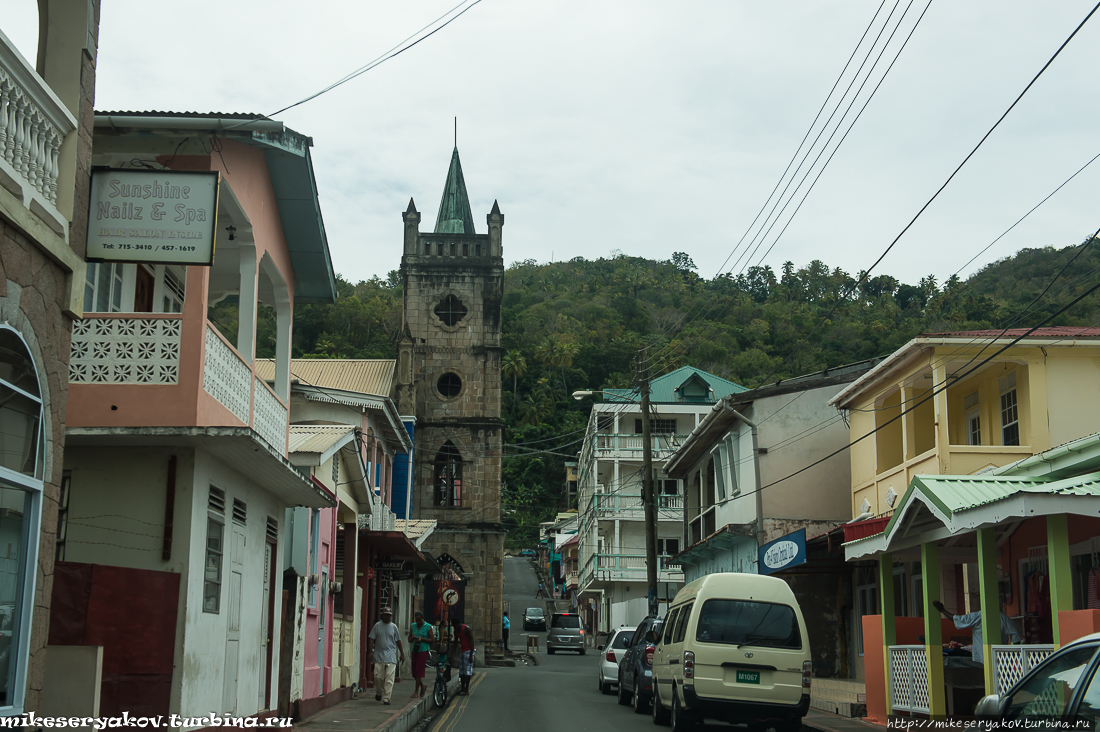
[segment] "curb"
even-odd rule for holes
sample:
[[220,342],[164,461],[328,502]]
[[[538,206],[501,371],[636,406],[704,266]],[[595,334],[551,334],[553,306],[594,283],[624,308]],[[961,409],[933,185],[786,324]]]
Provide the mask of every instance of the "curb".
[[[433,699],[430,696],[426,696],[409,709],[377,729],[377,732],[410,732],[415,728],[428,716],[429,712],[435,710]],[[448,705],[452,702],[457,689],[461,684],[456,674],[448,686]]]
[[523,657],[530,665],[537,666],[541,664],[537,655],[529,653],[524,653]]

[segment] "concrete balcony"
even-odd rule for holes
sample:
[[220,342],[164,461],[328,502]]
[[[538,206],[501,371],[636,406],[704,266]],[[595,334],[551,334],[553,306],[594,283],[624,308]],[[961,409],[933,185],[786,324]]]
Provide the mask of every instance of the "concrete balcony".
[[59,179],[62,167],[67,161],[62,161],[62,146],[69,141],[77,127],[77,121],[26,59],[15,48],[6,36],[0,33],[0,185],[56,235],[67,242],[68,236],[68,220],[58,211]]
[[[624,493],[611,493],[609,494],[594,494],[590,502],[590,509],[598,519],[629,519],[644,520],[644,504],[641,496],[637,493],[628,494]],[[658,519],[665,520],[681,521],[683,514],[683,496],[677,495],[658,495]]]
[[177,314],[128,314],[102,313],[74,322],[71,350],[68,425],[72,427],[123,427],[128,428],[248,426],[280,455],[287,456],[288,407],[231,344],[207,320],[193,322]]
[[[644,445],[643,436],[639,434],[601,434],[595,435],[595,448],[598,457],[607,457],[615,455],[640,459]],[[659,434],[650,436],[653,450],[653,460],[664,460],[671,456],[689,436],[685,434]]]
[[[645,555],[623,554],[593,554],[586,566],[586,571],[590,571],[591,585],[604,586],[611,582],[639,582],[643,583],[647,581],[647,568]],[[663,565],[671,557],[664,555],[659,555],[658,562],[661,567],[658,572],[658,582],[681,583],[685,580],[680,565]]]

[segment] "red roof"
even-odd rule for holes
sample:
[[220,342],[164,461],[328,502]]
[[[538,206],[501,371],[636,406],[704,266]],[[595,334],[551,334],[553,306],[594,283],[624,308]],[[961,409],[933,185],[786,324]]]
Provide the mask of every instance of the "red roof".
[[959,337],[982,338],[1016,338],[1028,333],[1027,338],[1100,338],[1100,328],[1090,327],[1055,326],[1038,328],[1028,334],[1029,328],[1013,328],[1005,331],[997,330],[987,330],[922,333],[922,337]]

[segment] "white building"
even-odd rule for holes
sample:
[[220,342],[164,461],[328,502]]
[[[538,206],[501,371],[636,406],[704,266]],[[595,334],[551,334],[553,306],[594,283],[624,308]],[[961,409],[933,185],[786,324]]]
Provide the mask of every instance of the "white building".
[[[643,447],[640,404],[637,390],[604,390],[606,401],[593,405],[579,460],[578,507],[580,513],[579,586],[588,625],[602,631],[641,620],[647,609],[647,573],[642,481]],[[691,367],[684,367],[650,382],[652,459],[658,503],[658,556],[663,560],[679,553],[684,546],[683,489],[680,481],[664,477],[663,464],[694,429],[718,399],[745,390],[741,386]],[[670,600],[685,580],[679,566],[660,567],[658,574],[658,599]]]

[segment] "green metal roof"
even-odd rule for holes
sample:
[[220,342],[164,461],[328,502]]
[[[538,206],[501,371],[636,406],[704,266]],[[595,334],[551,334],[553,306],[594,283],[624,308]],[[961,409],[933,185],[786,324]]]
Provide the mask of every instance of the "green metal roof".
[[[685,366],[650,381],[650,403],[655,404],[713,404],[728,395],[747,391],[745,387],[691,366]],[[693,378],[703,380],[712,392],[705,400],[685,399],[677,394],[678,389]],[[637,389],[605,389],[604,394],[607,401],[622,402],[637,402]]]
[[455,147],[453,153],[441,202],[434,231],[438,233],[463,234],[475,234],[472,212],[466,189],[457,147]]

